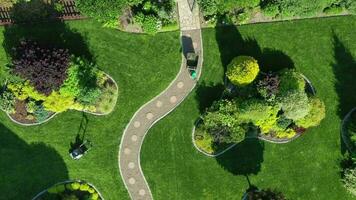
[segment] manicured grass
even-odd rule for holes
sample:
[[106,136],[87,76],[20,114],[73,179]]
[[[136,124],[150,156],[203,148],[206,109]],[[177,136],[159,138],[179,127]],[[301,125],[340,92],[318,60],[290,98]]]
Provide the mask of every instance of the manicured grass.
[[[16,125],[10,121],[4,113],[0,111],[0,199],[7,199],[26,200],[30,199],[39,192],[55,183],[68,179],[81,179],[94,184],[103,195],[105,199],[129,199],[128,195],[120,177],[118,165],[118,152],[120,140],[124,129],[135,111],[146,102],[162,91],[173,79],[178,72],[181,60],[180,51],[179,32],[162,33],[154,36],[129,34],[110,29],[103,28],[96,22],[88,20],[68,22],[64,32],[62,23],[57,25],[51,24],[33,25],[22,30],[18,29],[15,33],[8,29],[0,29],[6,36],[0,34],[0,43],[8,42],[24,34],[34,37],[38,37],[60,44],[64,44],[77,54],[90,54],[92,60],[104,71],[113,77],[119,86],[119,96],[116,108],[113,113],[107,116],[98,117],[82,113],[75,111],[71,111],[60,114],[44,125],[32,127],[24,127]],[[87,124],[84,138],[91,140],[94,146],[82,159],[75,161],[70,158],[68,153],[71,143],[75,142],[76,135],[79,131],[82,119],[83,125]],[[5,47],[0,49],[0,72],[6,63]],[[75,34],[68,32],[74,29],[78,30]],[[81,133],[85,132],[82,128]]]
[[[260,188],[276,188],[284,193],[289,199],[304,200],[354,199],[342,186],[340,182],[340,173],[339,164],[344,150],[340,142],[340,122],[346,112],[356,105],[356,42],[356,36],[354,28],[356,24],[356,16],[303,20],[288,22],[207,29],[203,30],[204,50],[204,63],[203,76],[199,86],[177,110],[158,123],[148,134],[143,144],[141,159],[143,170],[151,187],[155,199],[239,199],[249,186],[245,175],[247,175],[251,183]],[[309,78],[317,90],[317,94],[326,104],[326,117],[318,127],[312,128],[303,136],[288,144],[273,144],[251,140],[245,141],[216,159],[207,157],[195,150],[191,140],[191,133],[194,122],[206,106],[214,99],[218,99],[221,86],[223,82],[224,67],[235,56],[243,54],[254,56],[265,70],[287,67],[294,67]]]

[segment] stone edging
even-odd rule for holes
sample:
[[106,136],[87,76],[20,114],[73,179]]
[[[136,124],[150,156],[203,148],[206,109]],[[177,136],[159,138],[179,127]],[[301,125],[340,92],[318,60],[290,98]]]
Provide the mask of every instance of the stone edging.
[[[201,57],[200,58],[200,64],[201,62],[200,70],[198,67],[198,75],[195,83],[189,92],[189,93],[185,94],[181,100],[169,111],[154,121],[146,131],[144,135],[143,136],[142,141],[144,141],[145,137],[150,129],[158,122],[163,118],[175,110],[176,106],[177,108],[193,90],[197,84],[197,79],[198,81],[201,75],[203,64],[203,49],[202,34],[201,30],[199,30],[200,40],[201,49],[200,50]],[[139,108],[134,114],[132,118],[131,118],[124,131],[124,134],[125,134],[130,125],[138,113],[147,105],[153,102],[154,101],[167,91],[177,80],[180,74],[185,72],[186,71],[185,62],[185,57],[182,53],[182,60],[180,69],[176,76],[164,90],[159,94],[154,97]],[[149,191],[149,195],[153,198],[151,190],[145,177],[141,167],[141,150],[143,142],[140,145],[139,149],[138,162],[138,167],[141,174]],[[124,179],[120,165],[120,159],[118,159],[119,163],[119,167],[120,175],[127,191],[129,191],[128,187]],[[119,149],[119,157],[120,155],[120,151],[121,151],[124,138],[123,134],[121,137]],[[180,34],[180,38],[181,38],[183,34],[181,30]],[[133,199],[130,192],[128,192],[131,199]]]
[[78,182],[81,183],[85,183],[89,185],[91,187],[95,189],[95,190],[98,194],[102,200],[104,200],[103,196],[102,195],[99,191],[94,185],[89,182],[84,181],[80,180],[65,180],[67,181],[63,181],[55,184],[50,187],[49,187],[46,189],[37,194],[36,196],[31,199],[34,200],[35,200],[45,193],[51,188],[56,186],[59,185],[70,183]]
[[[55,113],[50,116],[50,117],[45,120],[41,122],[32,123],[30,124],[19,122],[12,118],[10,114],[7,112],[1,109],[1,111],[5,112],[10,120],[16,124],[23,126],[28,126],[26,127],[33,126],[41,125],[45,123],[46,123],[56,116],[56,115],[60,113]],[[84,110],[76,110],[74,111],[82,112],[97,116],[104,116],[109,114],[114,111],[112,110],[111,112],[107,113],[96,113]],[[119,91],[118,86],[116,82],[111,76],[104,72],[104,73],[108,78],[112,80],[112,81],[115,85],[118,94]],[[117,101],[118,97],[117,96],[115,103],[116,105]]]
[[345,130],[345,127],[346,123],[351,115],[352,114],[356,111],[356,107],[355,107],[349,111],[344,118],[341,123],[340,132],[341,130],[341,136],[343,141],[347,148],[350,153],[352,153],[352,151],[349,143],[349,139]]
[[261,134],[261,132],[257,138],[264,141],[276,144],[285,144],[290,142],[300,137],[303,134],[297,133],[291,138],[276,138],[270,137],[267,135]]

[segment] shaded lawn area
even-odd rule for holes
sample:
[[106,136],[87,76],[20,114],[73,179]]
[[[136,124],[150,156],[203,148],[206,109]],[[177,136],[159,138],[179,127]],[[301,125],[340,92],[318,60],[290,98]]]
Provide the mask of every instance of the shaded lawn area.
[[[85,139],[91,140],[94,146],[82,159],[75,161],[70,158],[68,152],[79,131],[84,134],[84,128],[79,130],[82,119],[82,113],[75,111],[61,113],[44,125],[32,127],[24,127],[18,126],[11,122],[3,112],[0,113],[0,199],[6,199],[27,200],[32,198],[35,194],[57,182],[67,179],[80,179],[93,183],[103,195],[105,199],[129,199],[128,195],[119,175],[118,162],[118,152],[120,139],[126,125],[134,113],[139,107],[159,93],[171,82],[178,72],[181,63],[179,36],[179,32],[164,33],[153,36],[129,34],[110,29],[102,28],[100,24],[89,20],[84,21],[75,21],[66,23],[72,31],[76,28],[76,36],[82,35],[90,52],[99,68],[113,77],[119,86],[119,98],[114,112],[107,116],[97,117],[86,113],[87,121]],[[44,40],[59,39],[52,35],[58,28],[52,24],[44,24],[30,27],[27,32],[42,36]],[[66,44],[71,45],[71,49],[76,49],[75,54],[81,54],[82,46],[75,46],[76,37],[72,37]],[[0,73],[7,61],[5,50],[0,48]],[[0,43],[3,43],[4,37],[1,33]],[[4,33],[4,27],[0,29]]]
[[[200,84],[204,86],[204,90],[198,90],[187,98],[177,110],[158,123],[147,135],[142,150],[141,159],[143,170],[150,185],[155,199],[239,199],[249,186],[246,176],[247,175],[251,184],[261,188],[276,188],[284,193],[288,199],[303,200],[354,199],[343,187],[340,181],[340,171],[339,164],[341,159],[340,124],[344,111],[356,105],[356,96],[355,92],[356,78],[355,62],[356,58],[356,31],[356,16],[302,20],[298,21],[229,27],[214,29],[207,29],[203,30],[204,54],[204,63],[203,76]],[[288,144],[272,144],[264,142],[260,144],[252,141],[241,143],[218,159],[206,157],[194,149],[191,136],[192,126],[202,110],[199,100],[203,102],[206,107],[213,99],[206,98],[218,98],[220,95],[202,94],[216,91],[223,82],[224,67],[231,57],[246,54],[255,56],[266,71],[273,64],[284,63],[297,69],[310,79],[317,90],[317,94],[326,104],[326,117],[318,127],[309,129],[305,135]]]

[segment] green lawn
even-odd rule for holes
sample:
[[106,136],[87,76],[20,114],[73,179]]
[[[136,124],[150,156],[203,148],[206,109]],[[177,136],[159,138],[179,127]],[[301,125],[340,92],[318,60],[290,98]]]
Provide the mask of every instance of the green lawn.
[[[342,17],[293,21],[289,22],[275,23],[208,29],[203,30],[204,54],[204,63],[203,76],[199,86],[177,110],[165,118],[150,130],[144,142],[141,158],[144,172],[152,189],[154,198],[163,200],[170,199],[239,199],[248,187],[247,176],[252,184],[260,188],[270,187],[280,189],[289,199],[302,200],[339,200],[356,199],[347,193],[340,182],[340,174],[339,163],[341,159],[343,149],[340,143],[340,121],[348,110],[356,105],[356,31],[356,16],[351,17]],[[294,67],[309,78],[317,90],[317,95],[326,103],[327,115],[320,126],[311,129],[303,136],[288,144],[273,144],[251,140],[243,142],[217,159],[207,157],[195,150],[192,143],[191,134],[193,123],[205,107],[210,104],[212,100],[219,98],[219,92],[223,81],[224,67],[235,56],[243,54],[252,55],[257,59],[264,70],[286,67]]]
[[72,111],[60,114],[44,125],[32,127],[24,127],[18,126],[11,122],[4,113],[0,111],[0,199],[13,200],[27,200],[32,198],[35,194],[57,182],[69,179],[80,179],[93,183],[106,199],[112,200],[129,198],[119,174],[118,163],[118,152],[120,140],[125,127],[136,110],[142,105],[166,88],[179,70],[181,58],[180,53],[179,32],[163,33],[152,36],[123,33],[115,30],[102,28],[100,24],[93,21],[73,21],[66,24],[44,24],[28,27],[19,27],[15,29],[1,28],[0,42],[5,47],[0,49],[0,81],[4,78],[2,73],[7,60],[5,52],[9,50],[9,44],[26,35],[32,38],[38,37],[69,48],[74,54],[86,56],[93,61],[104,71],[115,79],[119,87],[119,97],[115,111],[108,116],[98,117],[86,114],[88,120],[85,137],[93,142],[94,148],[79,161],[72,160],[68,154],[70,143],[74,141],[82,120],[86,118],[80,112]]

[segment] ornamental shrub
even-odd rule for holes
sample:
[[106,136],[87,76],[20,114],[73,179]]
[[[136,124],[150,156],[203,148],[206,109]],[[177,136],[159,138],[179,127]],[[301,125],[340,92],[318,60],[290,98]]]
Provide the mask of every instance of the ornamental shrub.
[[50,114],[50,112],[44,109],[43,105],[36,105],[36,107],[34,113],[33,113],[35,117],[37,122],[42,122],[46,120]]
[[78,190],[80,188],[81,184],[77,182],[73,182],[72,184],[71,182],[71,186],[73,190]]
[[268,101],[274,101],[277,94],[279,91],[279,85],[280,83],[279,76],[275,74],[269,73],[263,78],[263,79],[259,81],[257,85],[257,89],[260,95]]
[[10,91],[15,95],[17,99],[22,100],[26,100],[27,98],[31,98],[38,101],[47,99],[46,98],[46,96],[37,92],[35,88],[33,86],[32,87],[28,81],[23,82],[9,83],[7,86]]
[[59,112],[63,112],[71,108],[74,104],[75,103],[73,97],[63,95],[58,92],[54,91],[46,99],[43,103],[43,107],[44,106],[46,110],[59,113]]
[[237,110],[236,102],[232,102],[227,100],[221,100],[214,103],[210,110],[208,111],[204,117],[204,126],[208,133],[212,135],[214,142],[223,143],[239,142],[243,140],[245,135],[246,129],[239,122],[236,116]]
[[64,82],[60,88],[59,92],[64,95],[69,96],[75,97],[79,95],[80,93],[80,67],[77,65],[71,65],[68,69],[66,73],[67,73],[67,78]]
[[154,34],[159,30],[160,26],[159,20],[153,15],[145,15],[142,13],[137,13],[134,18],[135,23],[139,24],[142,28],[144,32],[151,34]]
[[275,137],[280,138],[291,138],[295,136],[296,135],[296,131],[290,128],[283,130],[279,129],[275,130],[274,135],[275,133]]
[[13,63],[12,69],[13,73],[30,82],[30,84],[34,86],[37,91],[43,94],[48,95],[54,90],[58,90],[63,83],[66,78],[66,73],[70,60],[68,50],[64,49],[60,49],[43,46],[31,41],[23,40],[17,48],[15,48],[14,55]]
[[[99,75],[101,76],[97,69],[97,67],[93,64],[86,60],[81,58],[73,58],[67,71],[67,78],[64,82],[59,91],[60,94],[67,97],[71,97],[77,101],[84,106],[91,105],[96,103],[101,93],[101,91],[98,85],[99,80],[97,76]],[[101,78],[103,77],[98,77]]]
[[102,92],[96,104],[96,106],[99,112],[106,113],[107,113],[111,112],[114,108],[116,104],[118,93],[117,89],[114,85],[106,84],[102,90]]
[[77,97],[78,100],[81,104],[86,105],[92,105],[96,103],[101,94],[101,90],[98,88],[83,88],[83,89]]
[[31,101],[28,101],[26,105],[26,109],[28,113],[34,113],[36,110],[37,106],[35,101],[29,100]]
[[15,95],[11,92],[7,90],[6,90],[0,94],[0,109],[8,113],[12,113],[16,110],[14,110],[15,102]]
[[344,170],[344,176],[342,181],[344,186],[347,190],[349,192],[353,195],[356,196],[356,168],[354,167],[352,168],[348,168]]
[[279,99],[281,104],[281,107],[284,113],[283,113],[286,118],[294,120],[298,120],[303,118],[309,113],[310,109],[310,107],[308,99],[307,94],[303,91],[294,90],[294,91],[287,92],[284,96]]
[[254,81],[257,76],[259,72],[259,67],[257,62],[258,61],[253,58],[248,56],[239,56],[235,58],[234,58],[228,66],[228,68],[226,74],[230,81],[234,84],[238,86],[242,86],[247,85]]
[[221,16],[228,13],[233,13],[237,11],[243,10],[251,8],[254,8],[258,6],[260,2],[260,0],[198,0],[198,2],[203,12],[205,18],[215,18],[220,15]]
[[88,190],[90,187],[88,184],[84,183],[83,182],[80,186],[79,190],[82,191],[88,191]]
[[91,194],[96,192],[94,188],[90,187],[87,191]]
[[194,139],[197,146],[201,149],[207,153],[214,153],[213,144],[213,138],[211,134],[207,133],[207,131],[200,127],[197,127],[195,131],[195,137]]
[[103,23],[114,20],[118,20],[118,18],[122,12],[122,9],[131,4],[138,3],[136,2],[141,2],[142,0],[133,1],[129,0],[99,0],[101,1],[95,0],[76,0],[75,3],[77,8],[82,14],[93,18]]
[[98,200],[99,198],[99,194],[97,193],[93,193],[91,194],[90,195],[90,200]]
[[248,99],[244,101],[239,105],[238,115],[237,113],[238,118],[242,120],[243,121],[250,122],[254,123],[258,121],[263,121],[267,119],[271,116],[271,112],[273,108],[273,107],[268,105],[265,101],[257,99]]
[[302,127],[307,128],[315,126],[317,126],[320,124],[321,120],[325,118],[325,106],[323,102],[319,99],[315,97],[311,97],[309,100],[310,110],[308,114],[305,117],[298,120],[296,122],[297,125]]
[[305,81],[301,75],[295,71],[293,70],[285,70],[280,73],[279,93],[280,95],[284,95],[284,94],[294,90],[300,91],[304,91],[305,89]]

